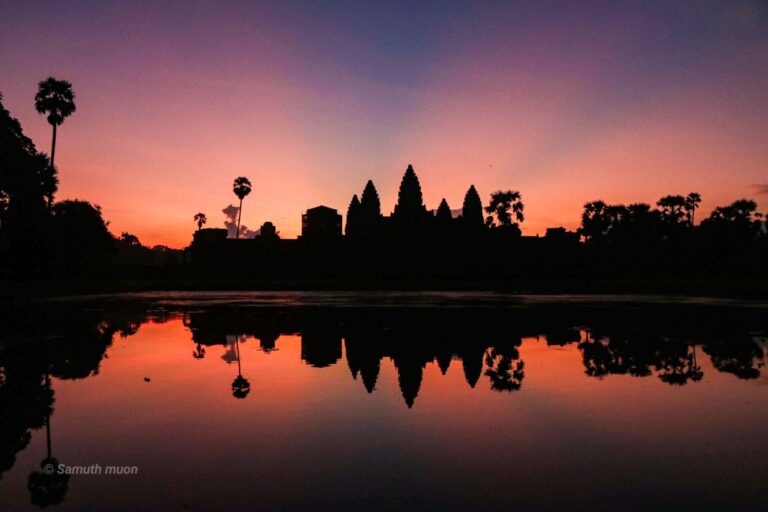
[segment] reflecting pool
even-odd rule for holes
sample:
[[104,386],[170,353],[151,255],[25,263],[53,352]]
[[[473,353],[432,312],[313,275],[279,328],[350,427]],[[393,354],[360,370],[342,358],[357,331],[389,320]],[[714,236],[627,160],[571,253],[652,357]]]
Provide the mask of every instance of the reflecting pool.
[[548,297],[461,293],[371,294],[286,293],[159,293],[90,297],[8,305],[0,314],[0,510],[113,510],[413,510],[764,510],[768,451],[768,372],[764,366],[768,327],[768,304],[749,302],[626,297]]

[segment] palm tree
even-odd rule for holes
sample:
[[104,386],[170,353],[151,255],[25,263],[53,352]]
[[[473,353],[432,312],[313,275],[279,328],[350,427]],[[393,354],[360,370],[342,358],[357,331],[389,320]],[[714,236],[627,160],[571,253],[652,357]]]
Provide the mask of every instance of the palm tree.
[[50,166],[54,167],[54,162],[56,142],[57,126],[62,124],[64,120],[77,110],[74,102],[75,96],[70,82],[50,77],[38,84],[38,91],[35,97],[35,107],[37,112],[41,114],[47,114],[47,119],[53,128],[52,143],[50,159]]
[[242,207],[243,199],[251,192],[252,188],[251,183],[248,178],[244,177],[239,177],[234,180],[233,187],[233,191],[240,201],[236,238],[239,238],[240,225],[242,213]]
[[521,199],[521,194],[517,191],[506,190],[494,192],[491,196],[491,200],[485,211],[489,214],[486,220],[486,224],[490,227],[499,226],[509,226],[513,225],[512,217],[513,213],[517,222],[524,222],[524,205]]
[[674,225],[681,223],[686,214],[686,212],[688,205],[686,198],[680,195],[668,195],[657,200],[657,206],[661,208],[662,219],[667,222]]
[[196,222],[198,227],[198,231],[202,229],[202,226],[206,224],[207,220],[206,214],[202,213],[197,213],[194,217],[194,221]]
[[694,217],[695,209],[697,209],[700,202],[701,202],[701,195],[695,192],[691,192],[685,199],[685,208],[686,212],[690,226],[694,226]]

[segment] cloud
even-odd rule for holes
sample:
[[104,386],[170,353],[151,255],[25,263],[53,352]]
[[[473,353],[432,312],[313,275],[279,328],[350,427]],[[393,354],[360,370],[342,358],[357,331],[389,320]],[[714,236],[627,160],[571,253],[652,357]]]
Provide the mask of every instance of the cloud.
[[755,194],[762,195],[768,195],[768,184],[753,184],[752,187]]
[[[225,216],[224,226],[227,229],[229,238],[235,238],[237,233],[237,219],[239,211],[239,207],[230,204],[221,211]],[[240,238],[253,238],[260,232],[251,230],[245,225],[241,223],[240,230]]]

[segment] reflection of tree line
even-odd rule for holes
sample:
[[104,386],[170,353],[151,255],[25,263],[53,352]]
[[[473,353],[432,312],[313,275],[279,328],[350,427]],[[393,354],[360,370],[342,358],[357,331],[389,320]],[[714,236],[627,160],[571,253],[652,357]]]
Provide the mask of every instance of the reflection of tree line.
[[86,378],[98,373],[100,364],[116,333],[126,336],[134,334],[144,319],[139,318],[106,321],[102,313],[71,310],[66,311],[14,312],[4,316],[0,328],[0,438],[0,477],[14,465],[18,453],[27,447],[31,439],[31,430],[46,427],[46,457],[40,462],[40,469],[29,474],[28,485],[31,503],[43,507],[63,502],[68,488],[69,475],[59,475],[55,470],[60,462],[54,457],[51,418],[54,410],[55,394],[52,378],[70,380]]
[[[701,380],[704,374],[697,360],[697,345],[678,340],[641,340],[619,336],[596,336],[590,332],[578,345],[581,352],[586,372],[590,376],[601,377],[611,374],[626,374],[639,377],[650,376],[654,370],[660,379],[667,383],[680,385]],[[751,335],[733,336],[725,342],[704,345],[701,350],[710,357],[713,365],[719,371],[733,374],[742,379],[754,379],[760,376],[760,368],[765,365],[763,349]]]
[[484,375],[493,391],[513,391],[521,389],[525,375],[525,364],[519,352],[523,337],[543,337],[549,345],[576,345],[581,353],[586,375],[600,378],[613,374],[644,377],[656,374],[664,383],[680,385],[701,380],[704,374],[698,359],[702,352],[710,357],[715,368],[743,379],[757,378],[764,363],[763,347],[750,334],[732,334],[737,328],[727,322],[729,331],[682,337],[672,326],[669,336],[652,330],[620,328],[620,320],[607,330],[570,328],[564,324],[556,328],[540,329],[528,325],[516,330],[514,321],[496,321],[473,324],[461,315],[451,320],[451,314],[413,318],[397,322],[397,316],[336,315],[319,313],[245,319],[241,318],[231,323],[224,317],[203,313],[186,315],[186,321],[196,347],[193,354],[197,359],[208,345],[227,345],[227,333],[237,326],[237,344],[229,349],[237,351],[239,363],[239,340],[248,337],[257,339],[265,352],[274,351],[279,334],[298,333],[301,337],[301,358],[308,365],[321,368],[336,364],[341,360],[344,346],[348,366],[354,379],[360,378],[369,394],[375,389],[383,359],[390,358],[397,372],[400,389],[408,408],[412,407],[420,390],[425,368],[430,364],[437,364],[444,375],[453,361],[460,361],[466,381],[473,389]]
[[[400,389],[407,407],[412,407],[421,389],[424,368],[435,363],[444,375],[454,362],[461,362],[464,379],[473,388],[482,380],[494,391],[520,390],[525,377],[525,364],[518,350],[524,337],[542,336],[549,345],[576,345],[580,351],[587,376],[601,377],[614,374],[644,377],[656,374],[663,382],[681,385],[704,377],[699,363],[702,353],[708,355],[716,369],[746,380],[759,377],[764,361],[764,349],[749,332],[764,331],[764,322],[759,315],[727,314],[710,315],[698,313],[697,320],[652,316],[659,328],[627,329],[625,325],[644,325],[616,312],[576,321],[582,315],[548,311],[447,310],[441,311],[396,309],[388,312],[334,311],[263,311],[253,314],[226,308],[218,311],[183,314],[184,322],[191,332],[194,358],[205,358],[207,346],[226,345],[239,368],[232,389],[234,397],[245,398],[250,390],[247,361],[241,360],[240,343],[247,338],[257,338],[265,354],[277,350],[277,339],[284,334],[301,335],[301,359],[308,365],[321,368],[339,363],[345,351],[350,374],[371,394],[375,389],[383,358],[389,358],[396,368]],[[97,374],[116,333],[123,337],[134,335],[148,318],[145,310],[105,313],[72,306],[62,306],[55,310],[4,314],[0,327],[0,474],[14,466],[16,454],[28,446],[32,430],[45,428],[50,437],[55,399],[53,379],[81,379]],[[62,502],[68,486],[67,475],[47,474],[42,470],[47,463],[56,466],[55,437],[47,443],[47,455],[28,480],[32,503],[44,506]],[[151,321],[162,322],[176,316],[173,312],[160,319],[155,312]],[[599,327],[587,329],[569,327],[586,323]]]

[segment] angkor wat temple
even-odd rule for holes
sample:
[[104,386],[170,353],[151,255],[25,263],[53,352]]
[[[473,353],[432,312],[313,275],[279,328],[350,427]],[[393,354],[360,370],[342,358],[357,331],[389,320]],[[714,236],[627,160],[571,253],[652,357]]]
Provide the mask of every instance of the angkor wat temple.
[[474,186],[468,187],[461,210],[452,210],[444,198],[436,210],[428,210],[424,203],[421,186],[413,168],[410,164],[403,175],[394,211],[388,216],[382,214],[380,199],[374,183],[369,179],[359,198],[355,194],[349,205],[345,219],[334,209],[322,205],[308,210],[302,217],[302,235],[296,239],[280,239],[273,231],[248,239],[227,238],[226,229],[202,229],[196,232],[189,250],[189,263],[201,272],[226,274],[236,269],[238,273],[261,277],[322,278],[381,276],[410,278],[414,276],[447,277],[458,275],[498,275],[499,270],[508,269],[512,253],[519,266],[524,256],[530,262],[542,261],[541,252],[578,245],[578,236],[561,229],[548,230],[546,237],[523,237],[517,224],[494,228],[487,225],[480,196]]

